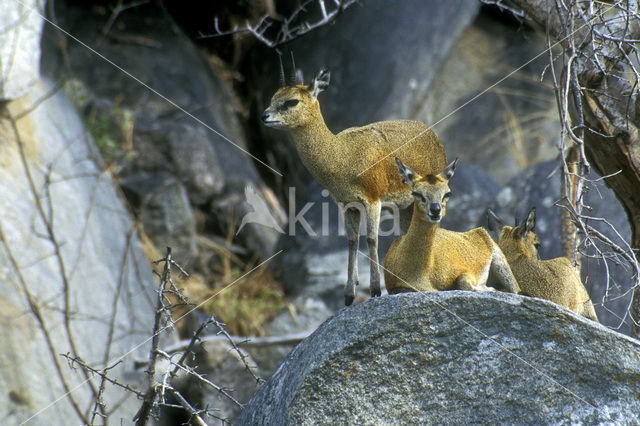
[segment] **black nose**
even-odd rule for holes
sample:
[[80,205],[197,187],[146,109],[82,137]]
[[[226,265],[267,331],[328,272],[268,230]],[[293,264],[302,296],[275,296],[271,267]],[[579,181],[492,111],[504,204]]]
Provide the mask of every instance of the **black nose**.
[[268,121],[269,115],[269,113],[265,110],[262,115],[261,118],[263,122],[264,122]]
[[441,213],[441,205],[438,203],[431,203],[430,206],[430,214],[434,216],[439,216]]

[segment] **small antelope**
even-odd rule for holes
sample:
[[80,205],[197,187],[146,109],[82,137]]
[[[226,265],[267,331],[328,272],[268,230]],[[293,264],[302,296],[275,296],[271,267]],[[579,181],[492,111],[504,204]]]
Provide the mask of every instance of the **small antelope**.
[[527,215],[523,223],[514,227],[507,226],[492,210],[488,210],[488,221],[489,229],[494,230],[500,229],[499,240],[498,244],[502,250],[521,289],[521,294],[528,296],[543,298],[565,307],[578,314],[597,322],[598,320],[595,310],[587,292],[577,272],[573,267],[569,259],[562,257],[546,260],[539,260],[538,249],[540,244],[537,236],[534,232],[536,218],[534,206]]
[[282,87],[273,95],[270,106],[263,112],[262,119],[267,126],[290,131],[302,162],[316,180],[328,190],[336,202],[345,205],[344,217],[349,249],[348,276],[344,291],[345,305],[350,305],[355,297],[355,287],[358,283],[357,256],[361,218],[359,207],[364,210],[371,271],[370,293],[373,297],[381,295],[377,245],[381,206],[382,202],[392,202],[408,212],[413,199],[407,187],[403,185],[390,155],[394,153],[424,175],[441,172],[446,166],[446,154],[441,142],[432,130],[424,124],[416,121],[386,121],[373,123],[362,127],[349,128],[335,135],[325,125],[317,97],[319,93],[329,87],[330,73],[322,68],[307,87],[299,82]]
[[487,284],[515,294],[518,290],[516,281],[502,252],[484,228],[476,228],[466,232],[455,232],[439,228],[439,223],[446,213],[446,206],[450,193],[448,182],[453,175],[457,163],[457,159],[450,164],[438,175],[420,176],[396,158],[397,166],[401,177],[411,188],[415,200],[413,216],[407,234],[395,240],[392,244],[384,260],[385,280],[387,291],[392,294],[408,291],[467,290],[482,291],[494,290]]

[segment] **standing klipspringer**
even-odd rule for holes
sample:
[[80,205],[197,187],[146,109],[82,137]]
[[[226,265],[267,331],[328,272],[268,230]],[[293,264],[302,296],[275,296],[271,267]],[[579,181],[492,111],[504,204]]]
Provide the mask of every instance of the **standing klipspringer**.
[[[317,95],[329,86],[330,73],[322,68],[307,87],[300,82],[282,87],[273,95],[270,106],[265,110],[262,119],[267,126],[290,131],[299,155],[303,163],[317,181],[328,189],[335,201],[342,204],[357,203],[362,206],[366,217],[366,228],[371,270],[370,292],[372,296],[380,296],[380,277],[377,248],[381,203],[386,201],[395,203],[402,209],[407,208],[413,201],[410,189],[402,183],[395,166],[394,156],[400,158],[420,173],[426,175],[438,173],[446,167],[446,154],[441,142],[429,127],[420,122],[399,120],[378,122],[361,127],[347,129],[335,135],[327,127],[322,116]],[[355,287],[358,281],[357,262],[358,240],[361,217],[358,208],[347,208],[344,214],[349,248],[348,277],[344,292],[346,305],[350,305],[355,297]]]

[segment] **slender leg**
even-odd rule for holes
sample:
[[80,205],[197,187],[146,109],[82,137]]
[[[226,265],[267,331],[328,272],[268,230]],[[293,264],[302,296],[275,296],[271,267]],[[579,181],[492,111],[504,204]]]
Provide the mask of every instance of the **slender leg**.
[[369,250],[370,264],[370,293],[372,297],[377,297],[381,295],[379,262],[378,257],[378,232],[381,208],[381,202],[375,202],[366,207],[367,242]]
[[453,289],[461,290],[474,291],[494,291],[495,289],[487,286],[483,284],[479,284],[476,278],[472,275],[468,273],[462,273],[455,281]]
[[358,282],[358,271],[357,258],[359,239],[360,217],[360,211],[356,208],[348,208],[344,213],[346,233],[347,233],[349,253],[348,260],[348,275],[347,282],[344,289],[345,305],[349,306],[352,304],[355,298],[355,289]]

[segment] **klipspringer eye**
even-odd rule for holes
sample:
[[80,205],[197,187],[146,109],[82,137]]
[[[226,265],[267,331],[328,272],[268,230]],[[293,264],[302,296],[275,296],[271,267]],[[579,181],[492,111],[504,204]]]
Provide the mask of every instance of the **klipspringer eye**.
[[286,100],[282,105],[283,109],[287,109],[296,106],[300,101],[297,99],[288,99],[290,100]]
[[425,196],[421,193],[416,191],[412,191],[412,195],[420,198],[422,202],[426,202],[426,200]]

